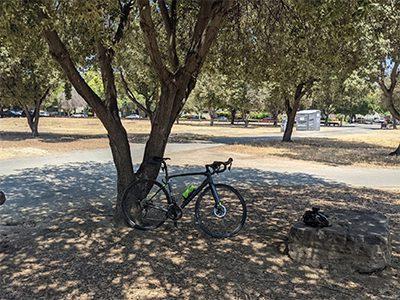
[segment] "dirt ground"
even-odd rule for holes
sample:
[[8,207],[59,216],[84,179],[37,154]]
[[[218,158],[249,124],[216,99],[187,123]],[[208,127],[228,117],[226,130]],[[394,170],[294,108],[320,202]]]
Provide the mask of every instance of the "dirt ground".
[[[21,227],[11,223],[13,233],[3,234],[3,240],[0,244],[0,299],[7,299],[242,299],[400,299],[400,227],[399,194],[365,189],[356,189],[323,183],[307,186],[271,186],[265,190],[266,174],[254,171],[250,181],[248,170],[243,170],[243,178],[234,183],[242,192],[248,203],[249,218],[245,227],[239,235],[231,239],[217,240],[206,237],[195,228],[192,218],[193,210],[191,205],[177,230],[169,222],[158,230],[150,232],[113,228],[110,204],[100,205],[94,201],[92,205],[76,210],[68,210],[49,225],[26,223]],[[391,267],[373,274],[357,274],[305,266],[292,261],[286,254],[286,237],[291,223],[300,218],[302,210],[315,204],[326,210],[337,207],[376,210],[386,214],[390,218],[393,235],[393,261]]]

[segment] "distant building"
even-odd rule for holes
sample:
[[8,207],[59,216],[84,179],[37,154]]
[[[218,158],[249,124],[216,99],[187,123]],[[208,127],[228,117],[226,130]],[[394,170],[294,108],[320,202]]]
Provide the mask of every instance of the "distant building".
[[302,110],[297,112],[296,117],[296,130],[301,131],[320,131],[321,113],[319,110]]
[[71,95],[71,99],[66,99],[64,91],[59,97],[59,107],[60,109],[68,114],[77,113],[81,113],[87,110],[88,109],[88,105],[85,100],[81,97],[75,89],[76,88],[72,88]]

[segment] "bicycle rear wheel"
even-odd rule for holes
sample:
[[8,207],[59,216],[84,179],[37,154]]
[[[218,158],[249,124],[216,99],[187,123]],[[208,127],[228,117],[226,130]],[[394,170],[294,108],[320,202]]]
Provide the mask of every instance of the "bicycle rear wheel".
[[208,235],[218,238],[223,238],[230,237],[238,233],[244,225],[247,217],[247,210],[245,201],[238,191],[229,185],[221,184],[216,184],[215,187],[220,200],[219,205],[215,207],[215,200],[210,187],[208,187],[201,193],[196,202],[195,211],[195,220],[200,229]]
[[[162,184],[155,180],[141,179],[133,183],[125,190],[121,204],[126,223],[130,226],[137,229],[146,230],[156,229],[164,223],[166,219],[170,200],[168,192]],[[134,211],[139,209],[139,215]],[[139,207],[135,206],[135,203],[138,203]]]

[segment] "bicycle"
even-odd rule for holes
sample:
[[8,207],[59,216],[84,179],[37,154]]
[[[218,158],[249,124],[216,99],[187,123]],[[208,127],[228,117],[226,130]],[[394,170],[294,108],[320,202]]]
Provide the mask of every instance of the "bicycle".
[[[247,210],[245,201],[239,192],[234,188],[226,184],[214,183],[213,175],[221,173],[231,169],[233,159],[229,158],[227,162],[216,161],[211,164],[205,165],[206,171],[174,174],[170,176],[168,172],[168,167],[166,161],[170,158],[165,158],[153,157],[153,163],[161,164],[161,169],[164,173],[164,178],[161,182],[156,180],[146,179],[139,179],[131,184],[124,192],[121,204],[126,223],[131,227],[142,230],[150,230],[158,228],[168,219],[172,219],[177,227],[177,221],[182,217],[184,208],[197,196],[198,196],[195,206],[195,220],[197,225],[203,232],[212,237],[219,238],[223,238],[230,237],[238,233],[243,227],[245,223],[247,215]],[[204,176],[206,177],[198,187],[188,186],[183,194],[183,200],[180,205],[174,196],[170,180],[179,177],[188,177],[190,176]],[[135,209],[139,211],[140,218],[134,218],[132,213]],[[131,203],[139,203],[135,207]]]

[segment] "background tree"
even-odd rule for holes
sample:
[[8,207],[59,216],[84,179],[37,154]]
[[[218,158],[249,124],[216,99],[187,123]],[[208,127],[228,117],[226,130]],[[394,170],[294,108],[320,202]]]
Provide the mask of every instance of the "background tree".
[[33,137],[36,137],[40,134],[38,129],[40,116],[40,110],[43,103],[50,93],[55,83],[57,76],[53,68],[49,63],[49,58],[44,51],[43,45],[38,44],[30,45],[20,41],[19,46],[25,53],[23,57],[17,57],[15,50],[9,43],[4,43],[0,50],[0,100],[3,104],[21,107],[26,118]]
[[217,117],[216,112],[219,109],[223,108],[227,97],[225,85],[226,83],[226,79],[223,75],[217,74],[211,74],[205,71],[199,78],[197,85],[189,99],[188,104],[184,107],[197,110],[199,112],[208,111],[210,119],[210,126],[214,126],[214,119]]
[[[398,12],[400,8],[400,3],[397,1],[381,0],[375,1],[366,1],[362,7],[362,12],[365,22],[364,26],[367,31],[364,38],[370,42],[364,44],[363,50],[364,70],[368,75],[369,80],[378,84],[382,91],[383,96],[382,99],[385,107],[395,119],[400,120],[400,111],[396,105],[395,91],[400,73],[400,16]],[[390,154],[400,155],[400,144],[398,148]]]

